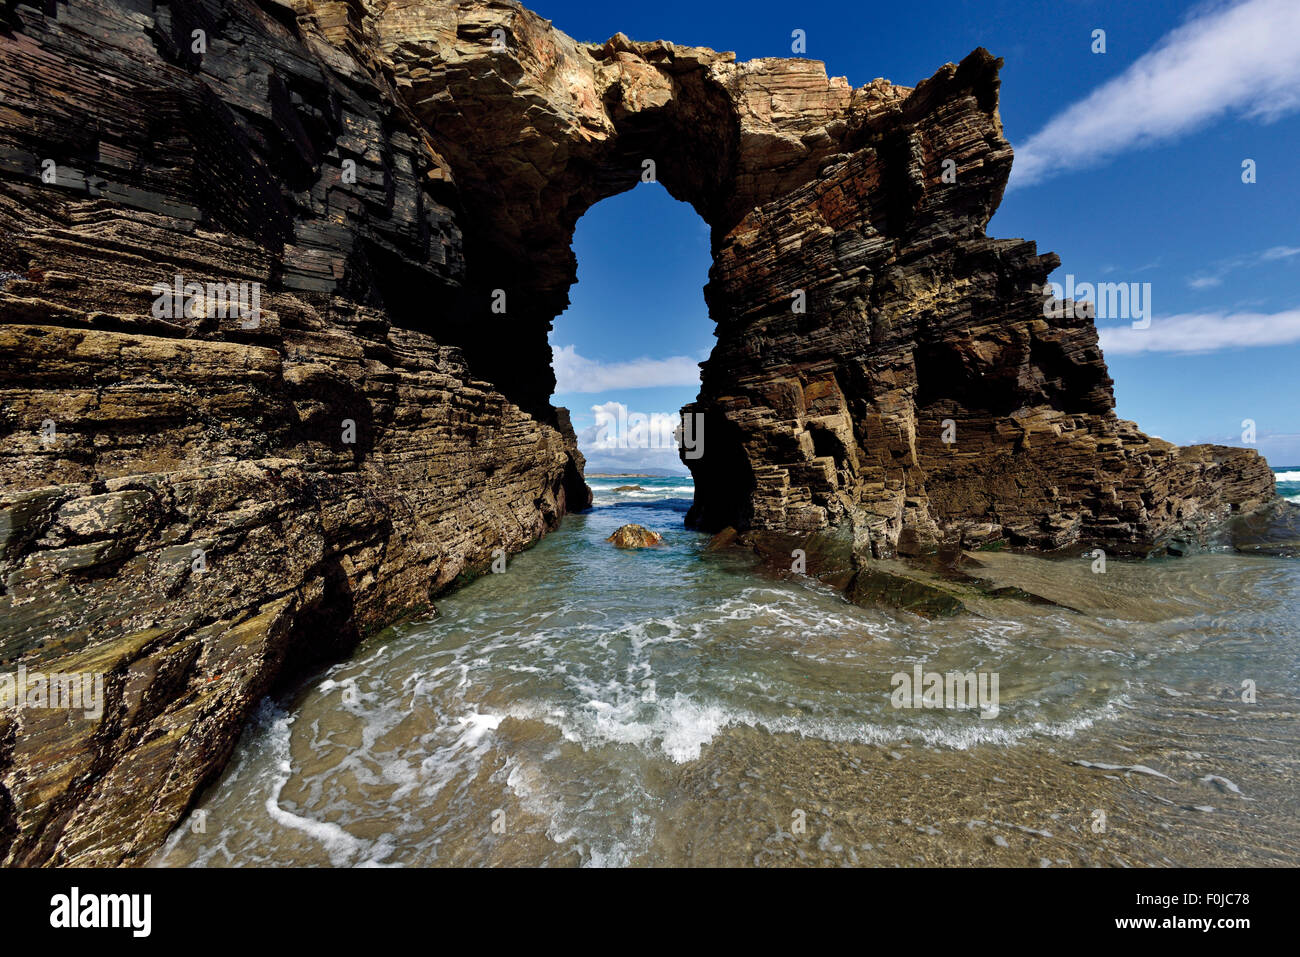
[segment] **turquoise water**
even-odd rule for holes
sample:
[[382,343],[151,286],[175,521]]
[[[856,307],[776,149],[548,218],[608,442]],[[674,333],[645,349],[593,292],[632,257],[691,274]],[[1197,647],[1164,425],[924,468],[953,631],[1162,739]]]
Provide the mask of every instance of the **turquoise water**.
[[1275,468],[1274,471],[1277,482],[1277,490],[1279,495],[1294,503],[1300,503],[1300,466]]
[[[991,602],[974,613],[937,621],[854,605],[809,579],[765,573],[745,553],[708,551],[708,538],[682,527],[691,492],[689,479],[594,479],[594,506],[493,574],[441,600],[437,619],[402,624],[366,641],[353,657],[264,705],[220,781],[202,800],[203,831],[182,826],[155,860],[160,865],[569,865],[1010,863],[1025,864],[1300,863],[1295,774],[1300,710],[1300,561],[1219,553],[1166,561],[1112,562],[1100,576],[1087,560],[989,554],[984,575],[1056,598],[1064,607]],[[970,669],[999,676],[1000,710],[992,719],[973,709],[898,709],[891,698],[893,674]],[[625,552],[603,542],[615,528],[631,521],[663,533],[661,547]],[[1100,808],[1114,824],[1101,836],[1088,825]],[[1258,697],[1244,702],[1243,681],[1254,682]]]

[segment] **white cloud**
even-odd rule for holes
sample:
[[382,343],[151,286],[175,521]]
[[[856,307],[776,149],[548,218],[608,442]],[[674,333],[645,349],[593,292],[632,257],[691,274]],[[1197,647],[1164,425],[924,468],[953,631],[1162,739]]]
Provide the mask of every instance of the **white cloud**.
[[588,460],[588,471],[632,471],[651,467],[684,472],[679,456],[675,432],[680,422],[679,412],[638,413],[629,411],[625,404],[613,400],[590,407],[596,423],[579,431],[577,435],[580,448]]
[[1279,246],[1268,249],[1263,253],[1261,258],[1267,261],[1276,261],[1300,255],[1300,247],[1294,247]]
[[553,347],[553,366],[557,381],[556,393],[591,393],[621,389],[673,386],[698,386],[700,382],[699,360],[688,356],[676,356],[660,359],[642,358],[624,362],[607,363],[583,357],[576,353],[576,345]]
[[1271,314],[1255,313],[1226,313],[1182,314],[1154,320],[1148,329],[1135,329],[1130,326],[1105,327],[1099,330],[1101,346],[1106,356],[1139,354],[1149,352],[1180,353],[1210,352],[1230,348],[1285,345],[1300,342],[1300,308]]
[[594,450],[668,448],[675,451],[677,447],[675,432],[681,420],[678,412],[660,412],[644,413],[630,412],[625,404],[612,400],[590,407],[596,424],[581,431],[578,436],[583,451]]
[[1241,255],[1218,261],[1207,268],[1203,275],[1191,278],[1187,283],[1191,288],[1198,291],[1219,286],[1228,275],[1243,268],[1256,267],[1266,263],[1279,262],[1300,254],[1300,247],[1275,246],[1261,252]]
[[1181,136],[1227,112],[1269,121],[1300,109],[1300,4],[1294,0],[1246,0],[1227,6],[1218,4],[1173,30],[1123,72],[1050,120],[1043,128],[1017,148],[1010,186],[1028,186],[1063,171],[1094,165],[1118,153]]

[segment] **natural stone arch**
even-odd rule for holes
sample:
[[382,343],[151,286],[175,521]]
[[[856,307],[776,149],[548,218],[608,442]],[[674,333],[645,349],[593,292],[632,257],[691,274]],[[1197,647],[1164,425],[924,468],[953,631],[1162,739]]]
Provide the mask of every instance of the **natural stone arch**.
[[[1046,319],[1037,290],[1060,260],[1025,241],[988,239],[984,230],[1002,195],[1013,158],[997,113],[1000,61],[981,49],[910,90],[879,80],[855,90],[814,61],[775,59],[736,63],[732,54],[616,36],[602,45],[579,44],[521,6],[463,3],[375,5],[370,26],[393,70],[399,95],[426,128],[464,202],[470,280],[460,312],[473,326],[459,339],[480,368],[526,409],[546,410],[553,381],[541,362],[551,321],[564,308],[577,267],[569,248],[575,222],[593,203],[636,184],[644,158],[655,159],[658,178],[674,197],[691,203],[712,229],[713,262],[706,297],[719,341],[704,368],[701,399],[685,411],[705,417],[704,457],[687,461],[697,480],[692,522],[711,530],[727,525],[798,532],[847,526],[860,554],[882,557],[935,542],[1000,538],[1050,548],[1087,538],[1148,546],[1174,529],[1173,513],[1150,500],[1149,488],[1202,481],[1206,463],[1115,420],[1111,387],[1091,320]],[[492,324],[477,319],[493,286],[509,287],[522,348],[502,356]],[[1261,475],[1262,463],[1247,454],[1220,449],[1210,460]],[[944,423],[952,423],[958,441],[942,442]],[[804,313],[791,309],[796,290],[806,301]]]

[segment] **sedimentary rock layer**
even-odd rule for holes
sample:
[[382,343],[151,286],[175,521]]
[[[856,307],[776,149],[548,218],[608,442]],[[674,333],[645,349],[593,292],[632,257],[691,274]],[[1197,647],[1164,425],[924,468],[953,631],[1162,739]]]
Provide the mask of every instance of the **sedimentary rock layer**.
[[[134,862],[154,848],[225,760],[250,710],[283,672],[340,656],[365,632],[427,607],[438,591],[489,566],[495,549],[519,551],[589,498],[564,410],[525,411],[470,367],[456,342],[466,269],[455,194],[437,154],[368,58],[335,49],[278,4],[118,4],[103,2],[13,8],[0,31],[0,283],[0,574],[0,661],[5,672],[106,674],[103,716],[35,707],[0,711],[0,859],[9,864]],[[258,284],[259,321],[223,312],[208,284]],[[158,285],[177,279],[202,288],[179,309],[156,309]],[[495,316],[495,336],[509,344],[511,316]],[[207,53],[191,53],[192,30],[204,30]]]
[[[1208,446],[1181,450],[1118,419],[1094,324],[1081,310],[1046,310],[1039,290],[1060,260],[1025,241],[988,239],[984,230],[1000,200],[1013,159],[997,113],[1000,61],[981,49],[910,90],[879,79],[856,90],[812,60],[768,59],[737,63],[731,54],[616,36],[602,45],[579,44],[528,12],[505,4],[397,2],[374,7],[366,21],[401,98],[436,139],[462,193],[471,272],[483,286],[503,288],[538,329],[563,309],[577,269],[569,246],[576,221],[595,201],[635,185],[648,169],[673,196],[691,203],[712,228],[714,261],[706,296],[719,341],[704,369],[702,397],[686,411],[704,419],[704,456],[684,459],[696,479],[698,525],[811,530],[849,524],[864,555],[883,557],[941,542],[997,539],[1044,548],[1092,540],[1139,552],[1175,535],[1196,536],[1234,510],[1259,505],[1273,496],[1271,472],[1252,451]],[[554,380],[517,350],[505,357],[466,346],[528,408],[544,403]]]
[[0,9],[0,669],[107,676],[101,716],[37,707],[0,711],[0,859],[9,864],[142,862],[222,766],[251,707],[285,675],[346,652],[360,634],[427,606],[437,592],[531,542],[589,497],[567,413],[553,407],[548,331],[576,274],[569,240],[583,211],[650,174],[710,224],[715,261],[706,295],[719,336],[695,407],[705,424],[693,519],[703,526],[849,534],[859,559],[995,538],[1047,547],[1092,540],[1140,550],[1271,497],[1271,475],[1254,453],[1211,447],[1177,449],[1119,421],[1091,320],[1045,318],[1035,291],[1058,261],[1027,243],[984,236],[1013,159],[997,118],[998,61],[981,49],[912,90],[878,80],[856,90],[811,60],[755,60],[663,42],[581,44],[510,1],[50,0]]

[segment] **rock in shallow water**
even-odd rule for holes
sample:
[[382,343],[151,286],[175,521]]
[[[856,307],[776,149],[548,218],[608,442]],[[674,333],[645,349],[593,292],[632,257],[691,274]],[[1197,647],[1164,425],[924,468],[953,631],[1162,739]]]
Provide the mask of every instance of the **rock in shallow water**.
[[640,548],[656,545],[662,542],[662,535],[637,524],[627,524],[619,528],[605,540],[621,548]]

